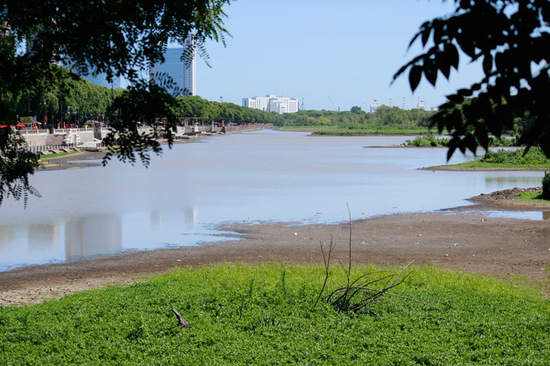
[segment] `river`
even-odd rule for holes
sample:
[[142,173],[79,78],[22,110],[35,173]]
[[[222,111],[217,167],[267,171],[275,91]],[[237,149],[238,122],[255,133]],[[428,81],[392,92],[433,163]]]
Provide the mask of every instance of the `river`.
[[[25,210],[22,203],[7,199],[0,208],[0,272],[20,266],[72,260],[92,256],[131,250],[145,250],[223,240],[216,228],[219,223],[277,221],[293,223],[333,223],[348,220],[348,206],[354,219],[403,212],[431,211],[470,204],[465,199],[479,194],[508,188],[540,186],[544,172],[455,172],[418,170],[418,168],[446,164],[446,149],[379,147],[401,144],[408,136],[316,137],[300,132],[263,131],[207,137],[192,143],[178,144],[159,157],[153,157],[150,167],[133,166],[114,161],[107,166],[59,171],[41,171],[32,176],[31,183],[42,193],[42,198],[31,197]],[[541,219],[541,212],[515,212],[521,218]],[[449,163],[458,163],[472,158],[457,154]]]

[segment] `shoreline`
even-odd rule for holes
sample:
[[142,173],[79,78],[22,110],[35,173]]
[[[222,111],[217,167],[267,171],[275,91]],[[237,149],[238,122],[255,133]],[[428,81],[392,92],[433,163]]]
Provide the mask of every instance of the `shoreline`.
[[487,167],[486,168],[480,167],[469,168],[452,165],[447,166],[443,165],[444,166],[436,166],[419,168],[419,170],[445,171],[456,171],[460,172],[477,171],[540,171],[544,172],[550,170],[550,168],[513,168]]
[[[474,206],[460,207],[426,213],[393,214],[352,221],[353,261],[357,264],[373,264],[385,266],[403,265],[413,260],[415,265],[434,265],[445,268],[507,279],[515,278],[531,285],[540,286],[550,280],[550,222],[486,217],[481,211],[493,207],[496,199],[481,198]],[[241,239],[205,244],[196,246],[128,252],[82,259],[69,262],[21,267],[0,273],[0,306],[15,306],[40,303],[85,290],[133,284],[149,276],[162,274],[176,267],[199,266],[221,263],[239,263],[251,265],[276,261],[303,265],[323,263],[320,243],[327,247],[332,239],[337,244],[334,257],[346,262],[350,230],[349,223],[330,225],[290,225],[286,223],[273,223],[251,224],[232,223],[220,226],[220,230],[237,232]],[[550,209],[550,204],[545,207],[531,207],[536,210]],[[508,209],[519,209],[512,203]]]
[[[518,188],[478,196],[470,199],[475,205],[445,209],[426,213],[406,213],[378,216],[352,221],[353,261],[358,264],[374,264],[386,266],[402,265],[414,260],[416,265],[430,265],[507,279],[518,278],[531,285],[540,286],[545,283],[545,290],[550,293],[550,221],[494,218],[485,216],[482,211],[524,210],[550,212],[550,203],[534,203],[514,200]],[[333,238],[337,245],[334,257],[346,262],[350,228],[348,223],[329,225],[267,222],[259,224],[233,223],[219,226],[220,230],[235,232],[241,236],[239,240],[215,242],[196,246],[127,252],[81,259],[76,261],[21,267],[0,273],[0,307],[41,303],[79,291],[103,288],[110,285],[123,286],[138,282],[149,276],[163,274],[175,267],[200,266],[221,263],[239,263],[251,265],[275,261],[297,264],[323,264],[320,242],[327,246]],[[78,153],[50,159],[52,166],[37,171],[77,168],[100,165],[104,151]]]

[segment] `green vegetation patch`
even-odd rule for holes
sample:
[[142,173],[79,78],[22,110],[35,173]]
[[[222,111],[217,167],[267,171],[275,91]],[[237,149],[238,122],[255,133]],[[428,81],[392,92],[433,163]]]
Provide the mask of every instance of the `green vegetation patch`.
[[[541,365],[550,363],[550,303],[537,291],[487,278],[429,267],[409,268],[405,282],[393,289],[394,293],[437,306],[441,311],[420,303],[394,300],[387,296],[354,313],[342,313],[322,300],[314,306],[323,283],[325,270],[322,266],[297,266],[274,263],[252,267],[228,264],[175,270],[168,274],[124,288],[115,287],[84,292],[36,306],[0,308],[0,365],[43,364],[162,365],[307,364],[382,364],[446,364]],[[342,267],[336,266],[329,270],[329,280],[324,295],[347,282]],[[387,270],[373,267],[353,268],[352,277],[369,272],[373,276],[384,276]],[[171,310],[172,306],[191,323],[191,329],[180,326]]]
[[540,191],[538,192],[522,192],[518,193],[516,197],[520,200],[524,201],[537,202],[547,202],[546,200],[542,199],[542,196]]
[[72,152],[54,153],[41,155],[42,160],[43,159],[47,159],[61,157],[78,153],[78,151],[70,151]]
[[484,157],[471,162],[464,163],[455,165],[458,167],[469,168],[539,168],[546,168],[550,169],[550,161],[539,148],[530,148],[526,154],[525,149],[507,150],[487,151]]
[[354,136],[377,135],[415,135],[422,134],[427,132],[427,128],[411,129],[402,129],[387,127],[388,128],[378,127],[376,128],[337,128],[329,130],[325,129],[316,130],[312,135],[331,136]]
[[[410,147],[447,147],[449,143],[450,139],[448,138],[438,138],[431,134],[428,134],[424,136],[419,136],[412,140],[408,140],[405,142],[405,146]],[[517,146],[517,140],[515,139],[490,137],[488,143],[490,147],[508,147]]]

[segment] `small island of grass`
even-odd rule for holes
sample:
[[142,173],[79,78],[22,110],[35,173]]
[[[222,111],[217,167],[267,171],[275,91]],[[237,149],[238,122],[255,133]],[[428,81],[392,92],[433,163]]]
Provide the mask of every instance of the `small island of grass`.
[[452,165],[441,166],[426,168],[424,169],[437,170],[522,170],[550,170],[550,161],[539,148],[532,148],[527,151],[523,149],[507,150],[502,149],[495,151],[488,150],[483,157],[473,161]]
[[[432,134],[428,134],[426,135],[417,137],[413,140],[407,140],[404,144],[404,146],[409,147],[447,147],[450,140],[446,137],[436,137]],[[505,137],[501,138],[489,137],[489,147],[511,147],[518,146],[516,138],[507,138]]]

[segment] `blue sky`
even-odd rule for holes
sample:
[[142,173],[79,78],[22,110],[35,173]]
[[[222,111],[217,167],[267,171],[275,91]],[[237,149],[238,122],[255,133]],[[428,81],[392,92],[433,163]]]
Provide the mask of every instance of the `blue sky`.
[[421,0],[237,0],[225,8],[227,16],[225,26],[232,35],[226,39],[227,47],[212,42],[206,43],[212,67],[208,68],[202,60],[197,59],[197,94],[208,100],[230,102],[240,105],[242,98],[272,94],[303,99],[306,109],[348,110],[357,105],[368,111],[370,105],[375,98],[380,104],[392,105],[402,107],[404,97],[406,109],[415,108],[420,97],[429,108],[443,103],[447,94],[474,81],[480,73],[474,66],[462,67],[459,74],[453,71],[450,84],[442,77],[436,89],[424,80],[414,94],[410,91],[407,75],[390,86],[394,73],[421,50],[418,46],[408,51],[409,42],[424,21],[451,13],[453,9],[453,1]]

